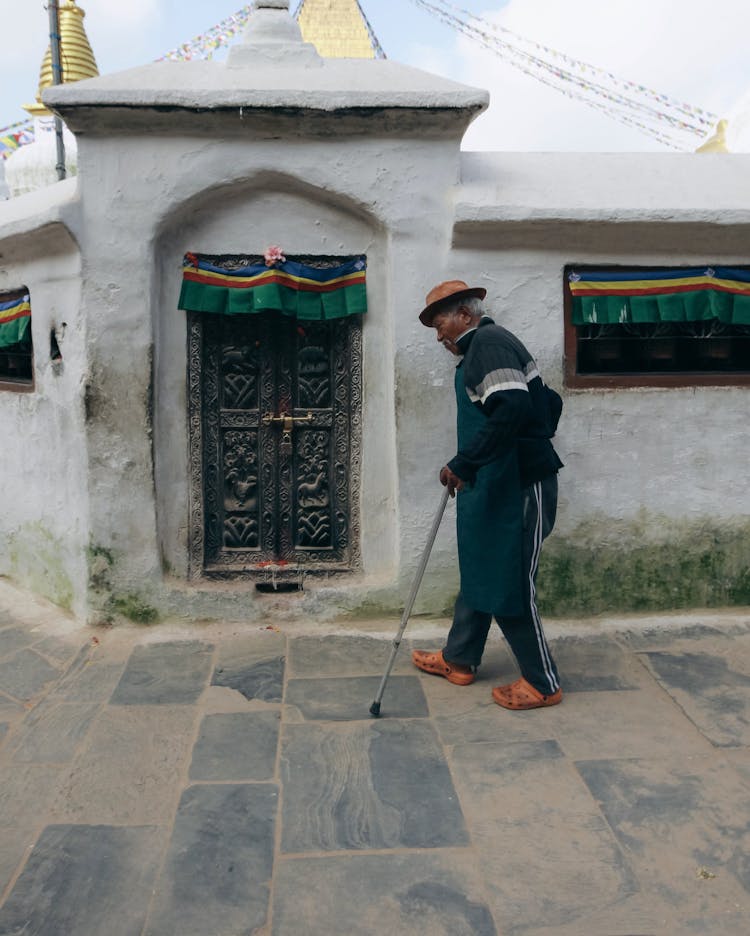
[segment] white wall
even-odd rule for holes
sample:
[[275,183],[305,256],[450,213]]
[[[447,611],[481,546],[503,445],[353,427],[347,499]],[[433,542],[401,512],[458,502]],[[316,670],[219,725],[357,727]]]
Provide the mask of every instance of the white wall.
[[[748,265],[750,261],[750,161],[748,156],[572,154],[463,154],[461,186],[456,190],[453,248],[445,273],[488,288],[487,308],[529,346],[548,382],[563,392],[565,408],[555,444],[566,466],[560,476],[560,506],[556,530],[545,552],[551,562],[550,592],[591,594],[579,607],[599,610],[612,600],[621,608],[678,607],[686,603],[748,600],[750,541],[750,493],[743,479],[750,435],[747,422],[750,387],[637,388],[612,390],[563,388],[564,267],[571,264],[667,266]],[[579,568],[583,580],[573,586],[551,579]]]
[[[80,313],[80,255],[69,230],[58,224],[0,242],[0,290],[28,287],[31,302],[35,384],[33,392],[23,393],[0,389],[0,476],[2,480],[2,509],[0,513],[0,574],[7,575],[36,592],[77,613],[85,612],[87,528],[87,463],[84,430],[84,388],[86,377],[85,322]],[[50,331],[55,328],[64,360],[54,367],[50,358]]]
[[717,255],[710,239],[700,242],[665,232],[672,249],[663,253],[608,249],[609,233],[600,230],[588,249],[571,254],[562,250],[524,250],[453,252],[450,269],[488,290],[486,305],[497,321],[514,331],[536,357],[546,381],[564,394],[565,408],[555,445],[567,468],[560,474],[561,494],[558,533],[569,534],[586,519],[598,517],[603,531],[607,521],[632,520],[646,510],[652,519],[643,532],[658,538],[663,531],[662,518],[683,519],[711,518],[713,523],[750,515],[750,491],[740,470],[750,443],[747,415],[750,410],[749,389],[728,387],[642,388],[611,390],[564,390],[562,386],[563,340],[563,270],[567,263],[675,265],[728,264],[743,262],[741,255]]
[[426,282],[441,276],[448,245],[451,204],[447,194],[458,179],[458,142],[346,136],[344,120],[340,137],[318,140],[211,141],[183,137],[98,139],[82,137],[79,147],[83,250],[88,262],[82,300],[90,321],[88,349],[97,390],[87,428],[90,455],[92,544],[113,556],[106,585],[117,601],[141,603],[165,612],[193,615],[266,614],[270,603],[257,598],[251,583],[186,585],[187,509],[186,341],[185,314],[177,310],[183,252],[260,252],[270,243],[281,243],[289,253],[367,253],[369,310],[363,332],[365,386],[361,515],[363,575],[334,578],[295,603],[299,613],[333,614],[369,602],[373,607],[398,605],[401,585],[411,575],[419,557],[414,547],[427,534],[437,494],[411,466],[428,461],[434,476],[446,446],[426,430],[424,414],[393,399],[420,371],[408,352],[416,336],[421,346],[424,329],[416,321]]
[[[414,574],[440,495],[437,472],[454,451],[453,361],[416,318],[428,290],[440,280],[457,277],[488,288],[488,308],[529,346],[549,383],[561,389],[563,356],[563,268],[572,262],[663,265],[748,263],[750,222],[750,157],[621,157],[543,154],[460,154],[457,139],[351,133],[343,116],[340,136],[238,137],[233,133],[194,137],[165,123],[162,135],[80,136],[76,235],[81,250],[63,227],[6,202],[13,224],[0,227],[3,250],[0,288],[26,285],[31,289],[38,389],[31,395],[0,394],[0,425],[8,441],[0,457],[5,478],[3,533],[20,547],[2,557],[0,570],[84,611],[89,600],[100,609],[89,616],[111,612],[253,619],[273,614],[330,617],[363,607],[374,613],[398,607]],[[369,308],[363,332],[365,385],[362,496],[363,573],[314,585],[301,596],[277,601],[258,598],[249,583],[195,585],[187,582],[187,509],[186,316],[177,310],[183,252],[258,252],[278,242],[290,253],[367,253]],[[688,547],[693,531],[750,522],[750,497],[746,485],[748,391],[740,387],[666,390],[568,391],[557,447],[565,463],[556,540],[565,547],[663,539],[679,550]],[[451,502],[422,589],[419,608],[438,612],[455,593],[457,578]],[[49,327],[66,320],[63,372],[53,373],[48,358]],[[92,561],[89,596],[85,596],[87,548]],[[40,567],[41,537],[53,544]]]

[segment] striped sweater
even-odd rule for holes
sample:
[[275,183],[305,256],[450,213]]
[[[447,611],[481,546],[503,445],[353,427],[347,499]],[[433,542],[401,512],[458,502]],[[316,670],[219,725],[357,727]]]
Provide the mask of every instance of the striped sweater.
[[485,425],[461,451],[448,463],[448,467],[463,481],[472,483],[479,469],[517,443],[521,486],[526,486],[557,472],[563,465],[550,441],[556,424],[556,415],[550,405],[550,395],[554,395],[544,384],[535,361],[517,337],[488,317],[483,317],[478,326],[460,337],[457,346],[462,355],[461,363],[465,388],[471,402],[487,417]]

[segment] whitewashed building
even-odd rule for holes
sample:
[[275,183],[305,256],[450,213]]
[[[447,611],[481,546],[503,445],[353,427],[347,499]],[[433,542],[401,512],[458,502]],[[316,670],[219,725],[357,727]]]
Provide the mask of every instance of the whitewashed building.
[[[566,403],[556,444],[564,463],[558,526],[548,544],[540,580],[542,608],[552,614],[750,603],[750,498],[745,481],[750,354],[743,271],[750,263],[750,155],[489,154],[461,152],[462,135],[488,102],[488,94],[385,60],[323,59],[302,38],[283,1],[259,0],[245,36],[224,63],[167,61],[51,89],[43,97],[77,138],[78,176],[0,203],[0,313],[27,301],[31,339],[19,364],[18,344],[0,351],[0,404],[2,491],[0,572],[89,620],[329,618],[384,614],[400,607],[440,497],[437,472],[454,451],[452,361],[417,320],[427,290],[440,280],[457,277],[488,289],[487,309],[522,338]],[[693,292],[731,296],[735,306],[717,319],[684,313],[664,324],[656,315],[601,321],[572,284],[599,282],[607,297],[618,294],[616,274],[627,284],[688,280]],[[420,610],[437,614],[450,605],[458,583],[450,509],[421,593]],[[292,282],[309,284],[282,314],[257,286],[272,287],[275,275],[280,307]],[[329,281],[331,269],[360,288],[350,309]],[[278,246],[292,265],[264,263],[270,246]]]

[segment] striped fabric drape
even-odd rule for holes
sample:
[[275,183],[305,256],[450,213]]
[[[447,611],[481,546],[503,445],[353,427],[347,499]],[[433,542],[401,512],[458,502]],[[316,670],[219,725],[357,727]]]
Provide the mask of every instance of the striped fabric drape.
[[230,315],[238,315],[274,311],[303,320],[330,320],[366,312],[366,257],[358,256],[334,268],[321,269],[290,260],[277,263],[272,266],[252,265],[235,270],[228,270],[214,265],[197,254],[186,254],[179,308],[188,311]]
[[707,268],[703,267],[626,272],[619,270],[593,270],[579,269],[569,273],[569,286],[573,301],[573,325],[596,324],[682,322],[696,322],[717,319],[726,324],[750,325],[750,270],[723,267]]
[[29,296],[25,296],[5,301],[0,301],[0,349],[10,347],[27,341],[30,336],[31,310]]

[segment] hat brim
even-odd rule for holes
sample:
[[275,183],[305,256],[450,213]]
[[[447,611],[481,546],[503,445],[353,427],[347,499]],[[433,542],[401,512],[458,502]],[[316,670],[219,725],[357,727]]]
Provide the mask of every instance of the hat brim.
[[454,303],[463,298],[477,298],[484,300],[488,291],[480,286],[459,291],[444,297],[436,301],[425,307],[419,315],[419,319],[422,324],[428,327],[432,326],[432,321],[434,317],[441,309],[444,305]]

